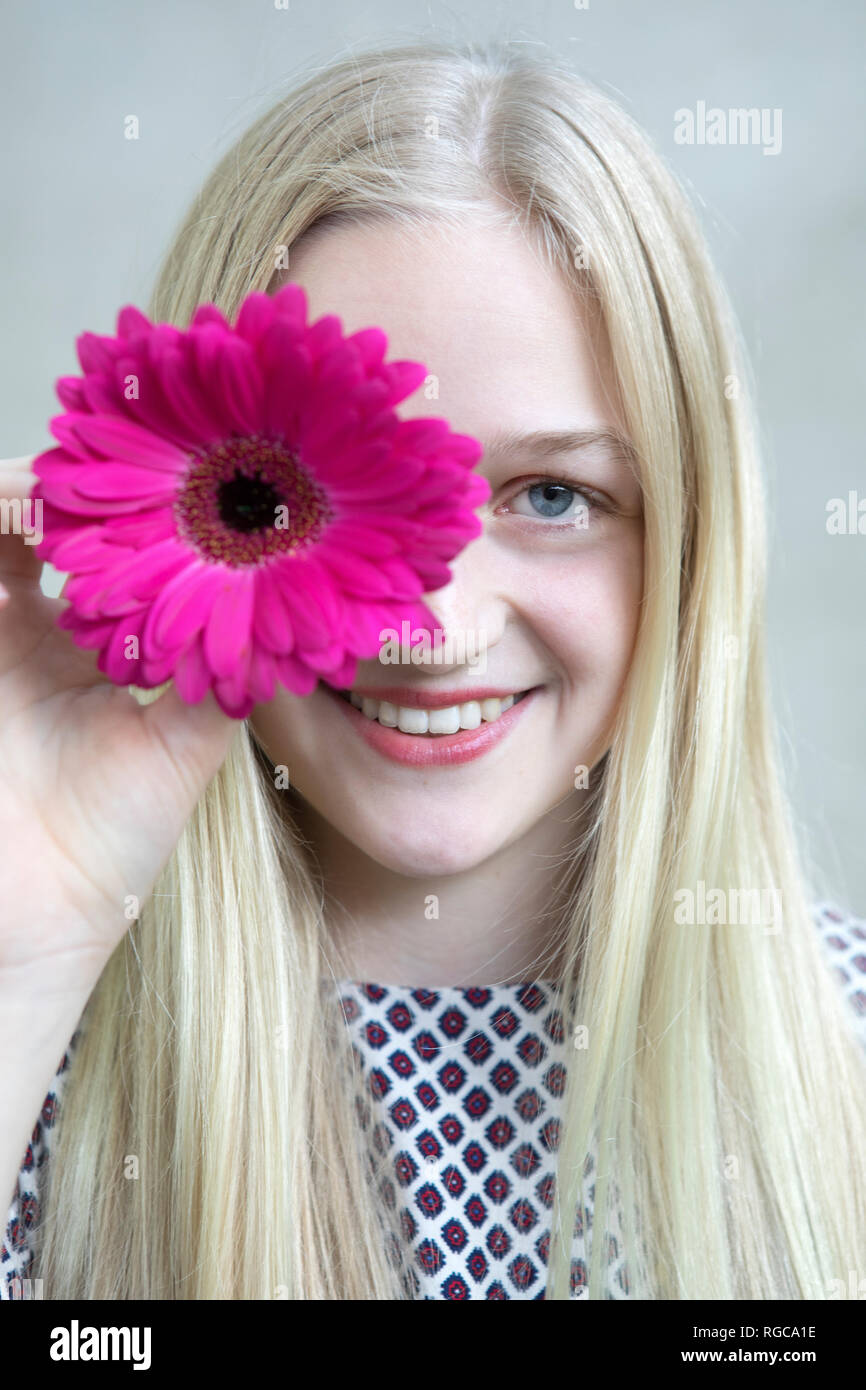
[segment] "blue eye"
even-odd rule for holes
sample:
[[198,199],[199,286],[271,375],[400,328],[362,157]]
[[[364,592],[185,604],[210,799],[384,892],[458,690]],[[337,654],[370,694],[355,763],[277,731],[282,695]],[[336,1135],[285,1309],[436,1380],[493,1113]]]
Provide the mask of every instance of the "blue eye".
[[550,482],[536,483],[527,490],[532,505],[538,508],[542,515],[553,518],[559,518],[570,508],[572,497],[576,494],[576,490],[562,483]]
[[[548,477],[539,479],[526,485],[513,495],[507,509],[514,514],[532,519],[556,522],[570,529],[587,529],[594,514],[605,509],[602,499],[593,491],[581,488],[562,479]],[[516,499],[525,497],[532,511],[515,508]]]

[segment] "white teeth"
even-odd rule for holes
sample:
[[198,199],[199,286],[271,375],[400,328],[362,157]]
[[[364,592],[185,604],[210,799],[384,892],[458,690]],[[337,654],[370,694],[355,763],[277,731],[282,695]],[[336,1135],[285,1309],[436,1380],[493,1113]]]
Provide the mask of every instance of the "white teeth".
[[481,712],[480,703],[476,701],[470,701],[460,706],[460,724],[462,729],[474,729],[479,727],[481,722]]
[[406,733],[419,734],[428,733],[428,714],[424,709],[397,707],[397,728]]
[[432,734],[449,734],[458,732],[461,726],[460,715],[461,706],[451,706],[427,712],[427,724],[428,732]]
[[488,698],[481,701],[471,701],[445,708],[432,710],[397,706],[386,701],[380,701],[349,692],[349,701],[369,719],[375,719],[386,727],[398,728],[404,733],[433,735],[455,733],[462,729],[470,730],[478,728],[482,722],[492,722],[513,705],[517,697],[510,695],[502,699]]

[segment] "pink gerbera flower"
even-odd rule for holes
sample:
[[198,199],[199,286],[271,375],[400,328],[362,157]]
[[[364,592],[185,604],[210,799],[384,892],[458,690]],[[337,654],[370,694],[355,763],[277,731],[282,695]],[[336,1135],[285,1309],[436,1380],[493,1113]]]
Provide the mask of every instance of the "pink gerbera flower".
[[383,361],[388,339],[376,326],[343,337],[340,318],[328,314],[309,326],[303,288],[290,283],[273,295],[250,293],[231,326],[214,304],[200,306],[188,330],[152,323],[132,305],[120,310],[117,338],[85,333],[76,342],[84,377],[60,377],[55,386],[65,412],[49,422],[59,445],[34,459],[44,538],[36,552],[71,576],[64,591],[69,604],[58,620],[80,646],[99,649],[98,666],[116,684],[154,687],[172,677],[183,700],[196,704],[210,688],[225,713],[243,719],[281,683],[297,695],[310,694],[320,678],[338,689],[352,685],[358,660],[378,655],[381,630],[408,620],[417,629],[435,632],[435,619],[419,597],[449,582],[447,562],[481,531],[473,509],[489,497],[489,484],[472,470],[482,451],[477,439],[451,432],[442,418],[400,420],[392,407],[419,387],[427,371],[421,362]]

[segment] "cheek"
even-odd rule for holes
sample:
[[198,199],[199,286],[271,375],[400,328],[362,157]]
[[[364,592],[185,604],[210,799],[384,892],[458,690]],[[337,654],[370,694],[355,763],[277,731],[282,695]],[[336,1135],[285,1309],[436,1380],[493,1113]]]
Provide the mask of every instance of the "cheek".
[[[617,690],[628,671],[638,626],[643,582],[642,543],[635,537],[626,545],[599,545],[579,556],[563,558],[534,577],[529,602],[523,613],[528,624],[546,646],[568,685]],[[524,595],[530,595],[530,585],[525,586]]]
[[257,706],[248,721],[258,740],[263,746],[267,755],[276,766],[284,765],[291,769],[297,767],[297,752],[305,747],[301,734],[304,711],[297,708],[298,701],[288,692],[277,687],[274,698],[268,703]]

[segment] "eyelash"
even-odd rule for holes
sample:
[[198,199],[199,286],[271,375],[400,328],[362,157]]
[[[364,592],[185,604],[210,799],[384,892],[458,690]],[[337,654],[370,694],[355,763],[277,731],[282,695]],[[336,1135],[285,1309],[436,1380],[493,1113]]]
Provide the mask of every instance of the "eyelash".
[[[591,514],[595,512],[604,512],[613,513],[614,507],[604,499],[603,495],[593,489],[582,487],[571,480],[551,475],[540,475],[527,481],[510,496],[509,502],[541,484],[550,484],[563,487],[576,496],[585,500]],[[559,522],[552,518],[546,518],[540,515],[534,518],[518,513],[511,513],[532,524],[535,520],[546,523],[548,529],[575,530],[574,520]]]

